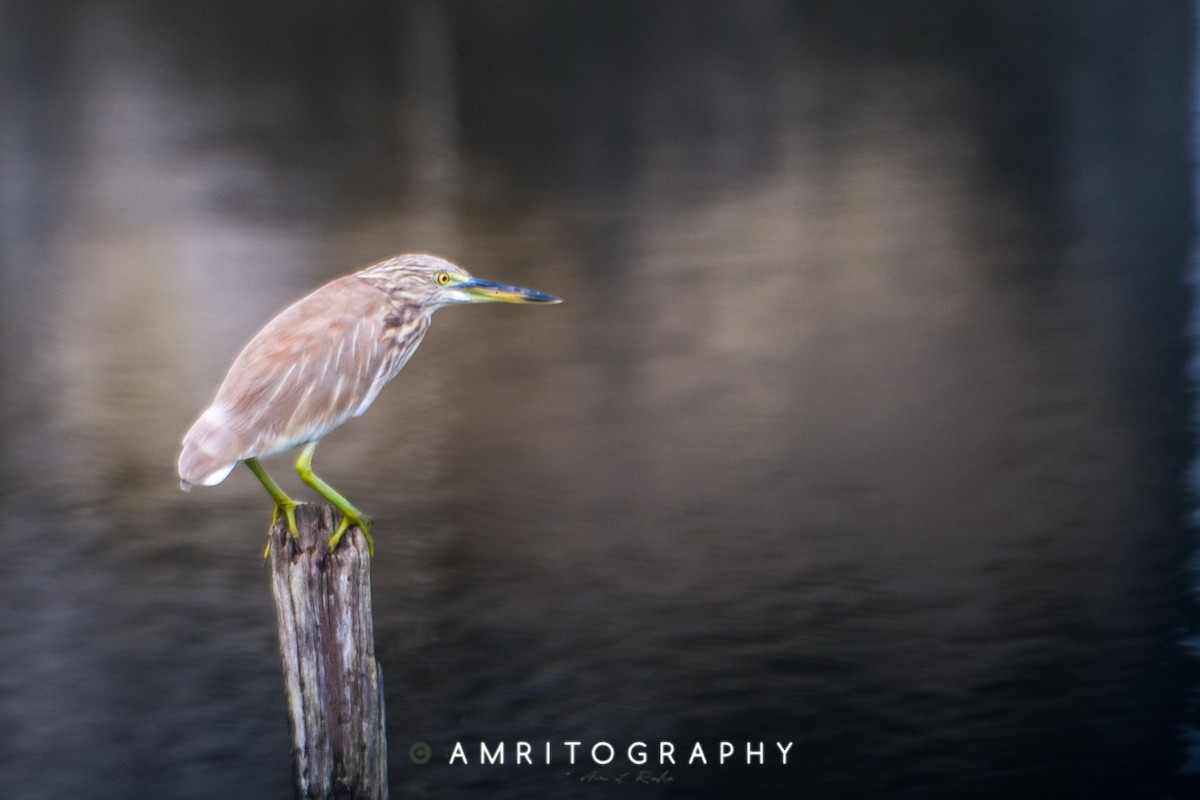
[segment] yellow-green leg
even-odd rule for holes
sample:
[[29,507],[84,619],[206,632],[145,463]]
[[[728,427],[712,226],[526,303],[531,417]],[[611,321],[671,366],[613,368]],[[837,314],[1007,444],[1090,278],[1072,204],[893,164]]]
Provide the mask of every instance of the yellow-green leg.
[[299,537],[298,529],[295,517],[295,509],[298,504],[288,496],[276,482],[269,476],[256,458],[247,458],[244,462],[264,486],[275,502],[276,506],[272,520],[272,526],[278,521],[280,513],[283,513],[286,517],[290,534],[295,538]]
[[318,442],[314,441],[306,444],[296,462],[296,469],[302,481],[311,487],[342,512],[343,517],[335,533],[329,541],[328,548],[330,552],[334,551],[344,534],[352,525],[358,527],[366,540],[370,557],[374,556],[374,547],[371,530],[373,520],[362,513],[343,496],[313,472],[311,462]]

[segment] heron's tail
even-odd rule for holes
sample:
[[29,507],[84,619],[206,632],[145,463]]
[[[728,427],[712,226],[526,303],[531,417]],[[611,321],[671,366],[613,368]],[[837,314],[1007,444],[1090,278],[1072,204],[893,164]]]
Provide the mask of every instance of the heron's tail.
[[178,467],[181,488],[187,492],[196,485],[213,486],[223,481],[242,457],[233,453],[232,438],[220,423],[223,415],[214,405],[208,409],[192,426],[184,437],[182,451],[179,458]]

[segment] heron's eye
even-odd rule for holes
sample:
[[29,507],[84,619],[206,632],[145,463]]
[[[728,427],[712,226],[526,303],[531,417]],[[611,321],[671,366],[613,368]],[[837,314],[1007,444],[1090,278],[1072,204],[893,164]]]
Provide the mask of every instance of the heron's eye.
[[441,286],[445,286],[449,284],[451,280],[450,276],[447,272],[442,272],[437,274],[436,278],[436,282]]

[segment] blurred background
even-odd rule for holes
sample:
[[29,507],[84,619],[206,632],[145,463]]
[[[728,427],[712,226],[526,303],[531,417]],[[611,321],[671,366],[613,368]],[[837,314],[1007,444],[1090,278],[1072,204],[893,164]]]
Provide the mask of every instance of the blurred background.
[[[130,2],[0,2],[0,785],[11,798],[258,798],[290,795],[289,737],[263,547],[271,503],[246,469],[215,488],[181,494],[174,471],[179,440],[244,342],[279,309],[327,280],[398,252],[434,251],[478,274],[565,297],[555,308],[487,307],[441,311],[419,353],[370,411],[326,439],[315,466],[377,521],[373,578],[377,646],[385,677],[393,797],[1180,798],[1200,790],[1192,465],[1193,7],[1117,0],[854,0],[850,2],[211,2]],[[788,764],[671,767],[672,783],[635,787],[586,784],[570,765],[448,766],[450,746],[516,741],[795,742]],[[435,760],[415,766],[406,755],[412,742],[429,741]],[[284,458],[272,473],[307,498]]]

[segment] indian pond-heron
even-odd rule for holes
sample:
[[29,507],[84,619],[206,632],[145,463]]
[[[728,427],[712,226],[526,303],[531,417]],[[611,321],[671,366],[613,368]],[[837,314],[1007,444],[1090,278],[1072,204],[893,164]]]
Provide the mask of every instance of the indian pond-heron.
[[291,534],[298,535],[294,511],[297,505],[267,473],[258,460],[304,445],[295,465],[301,480],[337,507],[343,517],[328,546],[332,552],[349,526],[360,528],[372,553],[371,520],[312,471],[312,456],[319,440],[350,418],[364,414],[384,385],[394,377],[413,354],[428,329],[433,311],[447,305],[484,302],[559,303],[558,297],[474,278],[461,268],[436,256],[412,254],[398,256],[329,282],[282,311],[252,338],[234,361],[212,402],[185,434],[178,466],[182,489],[219,484],[241,460],[262,483],[276,504],[275,519],[284,514]]

